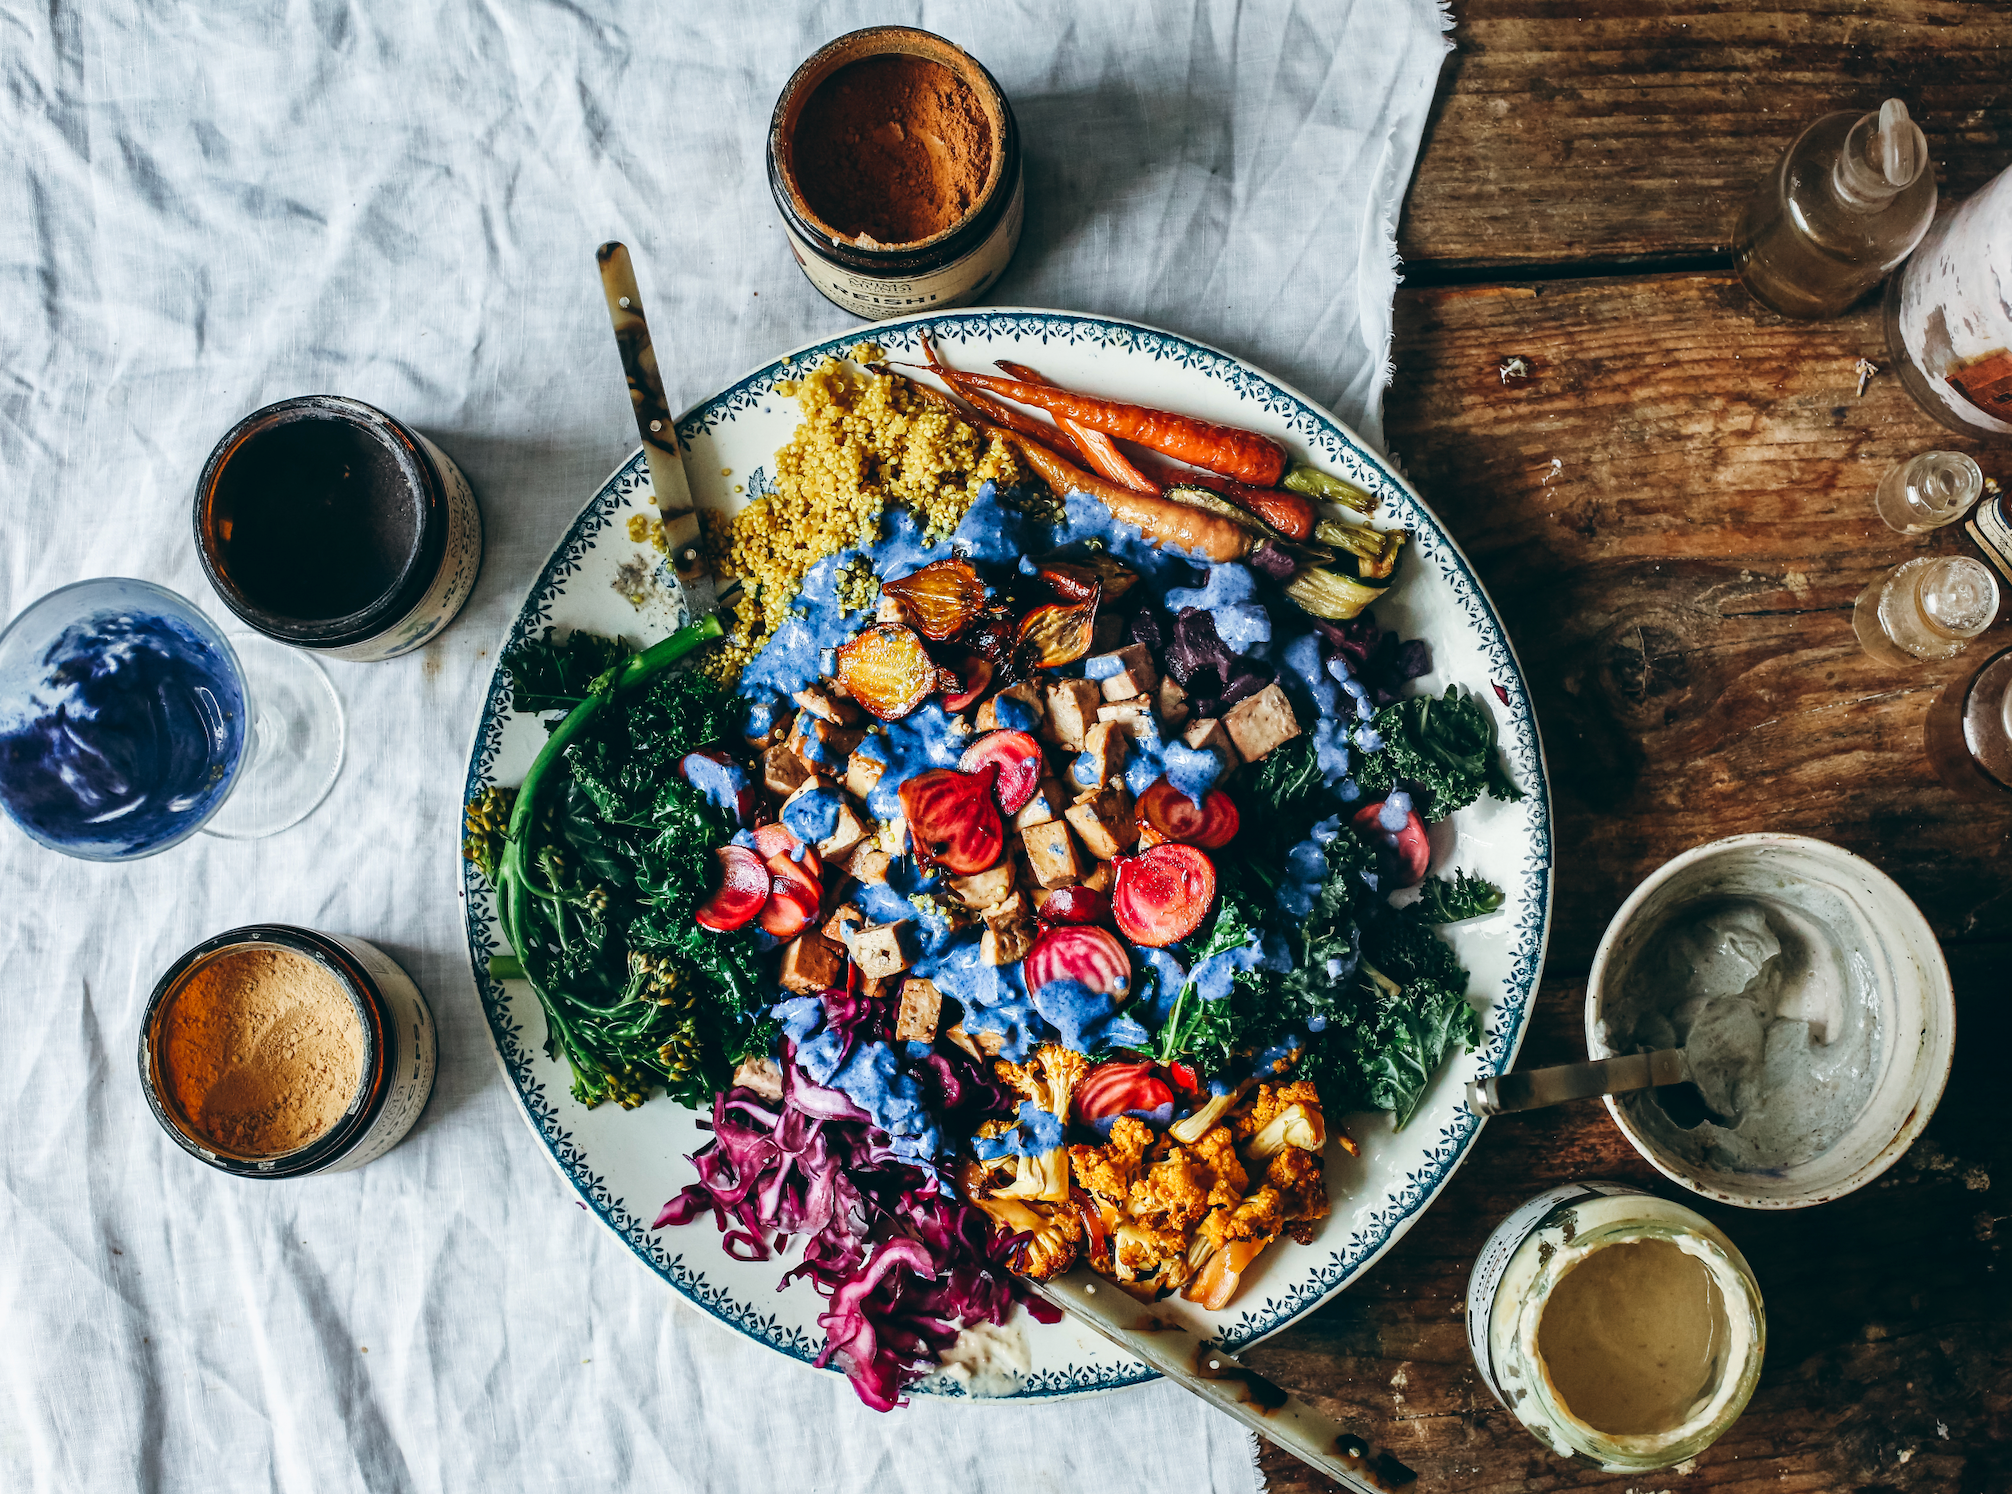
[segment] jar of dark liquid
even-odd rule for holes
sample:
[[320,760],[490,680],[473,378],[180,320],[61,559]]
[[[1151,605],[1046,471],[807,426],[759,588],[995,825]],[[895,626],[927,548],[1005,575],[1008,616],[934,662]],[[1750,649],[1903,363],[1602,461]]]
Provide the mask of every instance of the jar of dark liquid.
[[1991,657],[1972,675],[1952,680],[1929,711],[1925,728],[1927,755],[1938,776],[1955,792],[1968,799],[2012,806],[2012,647]]
[[329,657],[357,661],[384,660],[418,649],[447,626],[472,592],[482,555],[482,524],[472,491],[455,463],[423,436],[366,403],[334,396],[308,396],[270,405],[241,420],[213,450],[201,474],[194,502],[194,533],[205,572],[224,603],[237,617],[267,637]]

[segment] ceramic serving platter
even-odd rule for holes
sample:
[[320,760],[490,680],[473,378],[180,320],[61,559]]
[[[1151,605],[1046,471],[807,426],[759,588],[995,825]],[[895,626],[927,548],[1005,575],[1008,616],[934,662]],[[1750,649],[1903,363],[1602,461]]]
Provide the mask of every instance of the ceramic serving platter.
[[[1482,1046],[1447,1063],[1410,1124],[1393,1133],[1387,1116],[1334,1117],[1361,1146],[1360,1158],[1331,1145],[1325,1171],[1333,1208],[1311,1246],[1284,1242],[1265,1252],[1227,1309],[1210,1314],[1176,1297],[1162,1306],[1234,1350],[1274,1332],[1363,1275],[1434,1199],[1471,1148],[1481,1124],[1462,1103],[1465,1082],[1512,1066],[1537,987],[1549,920],[1552,855],[1549,791],[1529,693],[1497,613],[1466,559],[1424,502],[1380,455],[1326,411],[1246,362],[1179,336],[1112,319],[1039,310],[953,311],[879,325],[790,352],[697,405],[679,421],[693,493],[699,504],[734,512],[761,491],[797,421],[796,403],[775,389],[870,336],[897,359],[918,361],[920,331],[931,329],[948,362],[976,370],[1013,358],[1072,388],[1271,433],[1296,454],[1380,497],[1375,522],[1413,531],[1392,597],[1374,609],[1384,627],[1429,640],[1435,669],[1416,684],[1437,694],[1452,682],[1477,692],[1496,715],[1508,765],[1526,797],[1512,805],[1485,798],[1434,831],[1434,869],[1462,866],[1502,885],[1508,897],[1500,913],[1449,929],[1486,1023]],[[469,956],[500,1063],[540,1144],[583,1200],[647,1267],[717,1320],[805,1364],[819,1354],[821,1299],[806,1281],[776,1290],[794,1256],[750,1264],[728,1258],[709,1219],[658,1232],[649,1227],[664,1201],[694,1177],[686,1157],[708,1140],[697,1115],[660,1098],[635,1111],[576,1103],[564,1062],[544,1054],[545,1019],[527,984],[491,980],[486,962],[501,946],[493,894],[479,874],[463,866]],[[658,576],[659,557],[629,521],[654,516],[649,476],[640,448],[588,500],[530,589],[505,645],[553,626],[622,635],[640,647],[681,624],[676,591]],[[1032,1360],[1018,1395],[1049,1398],[1107,1391],[1155,1378],[1148,1368],[1070,1322],[1043,1326],[1016,1314]],[[474,740],[465,793],[519,782],[546,735],[539,719],[514,713],[500,666],[489,687]],[[963,1396],[959,1382],[937,1375],[916,1386],[918,1393]]]

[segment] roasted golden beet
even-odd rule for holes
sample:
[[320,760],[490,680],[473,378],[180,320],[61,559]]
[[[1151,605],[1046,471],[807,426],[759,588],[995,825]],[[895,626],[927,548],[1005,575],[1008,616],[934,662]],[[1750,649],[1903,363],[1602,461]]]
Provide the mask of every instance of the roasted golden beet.
[[986,587],[969,561],[959,558],[949,558],[933,562],[906,576],[882,583],[882,593],[896,597],[918,632],[932,641],[943,642],[958,636],[978,614],[986,599]]
[[939,669],[915,631],[899,623],[882,623],[866,629],[837,650],[838,678],[855,701],[879,718],[891,720],[907,716],[939,685]]

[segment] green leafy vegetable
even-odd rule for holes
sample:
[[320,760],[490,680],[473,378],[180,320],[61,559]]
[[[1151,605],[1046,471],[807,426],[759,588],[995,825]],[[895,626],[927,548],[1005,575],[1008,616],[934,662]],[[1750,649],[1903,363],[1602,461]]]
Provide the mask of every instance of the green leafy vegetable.
[[1399,700],[1377,712],[1372,725],[1385,744],[1381,751],[1367,755],[1354,775],[1368,800],[1384,798],[1400,779],[1417,785],[1430,794],[1430,819],[1435,821],[1474,803],[1484,791],[1506,802],[1523,797],[1502,764],[1493,717],[1472,694],[1463,694],[1457,685],[1450,685],[1442,698],[1420,695]]
[[632,653],[622,641],[576,630],[561,641],[550,627],[540,636],[505,651],[502,662],[511,675],[513,709],[526,713],[568,711],[594,693],[595,682]]
[[1433,924],[1446,924],[1487,915],[1498,910],[1504,902],[1504,894],[1501,888],[1483,878],[1457,870],[1452,880],[1437,877],[1429,878],[1421,885],[1421,895],[1417,905],[1421,917]]
[[1290,814],[1313,801],[1323,790],[1323,779],[1318,765],[1314,737],[1303,732],[1267,754],[1259,763],[1248,784],[1249,797],[1259,806],[1273,814]]
[[1201,998],[1193,972],[1212,957],[1246,948],[1262,937],[1257,906],[1246,894],[1234,888],[1221,892],[1210,926],[1190,964],[1191,975],[1175,998],[1157,1036],[1155,1057],[1163,1064],[1186,1060],[1207,1073],[1224,1070],[1265,1007],[1263,978],[1257,971],[1237,971],[1228,993],[1214,1000]]

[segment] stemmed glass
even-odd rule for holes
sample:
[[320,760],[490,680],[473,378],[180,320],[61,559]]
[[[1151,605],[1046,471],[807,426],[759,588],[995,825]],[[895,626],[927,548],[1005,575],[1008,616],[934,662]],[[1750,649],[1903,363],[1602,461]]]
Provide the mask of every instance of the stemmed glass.
[[103,577],[60,588],[32,604],[0,633],[0,806],[34,841],[64,854],[91,860],[128,860],[159,853],[200,830],[227,838],[259,838],[295,824],[323,800],[341,768],[345,730],[340,702],[321,667],[306,655],[251,635],[228,639],[205,614],[179,595],[148,581]]

